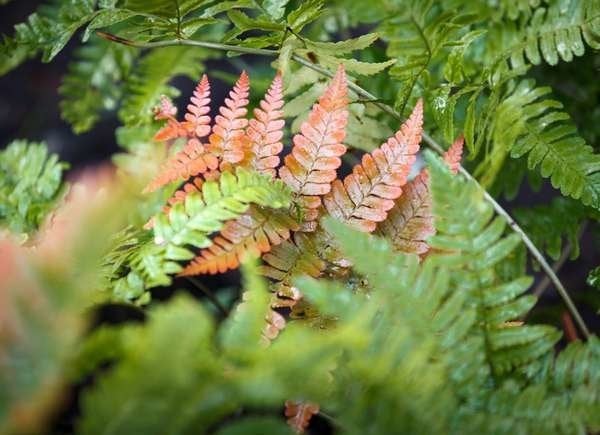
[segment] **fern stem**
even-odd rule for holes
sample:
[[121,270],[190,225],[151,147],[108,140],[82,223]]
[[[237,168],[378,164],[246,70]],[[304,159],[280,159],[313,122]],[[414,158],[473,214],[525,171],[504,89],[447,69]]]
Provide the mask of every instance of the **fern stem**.
[[[583,319],[562,283],[541,252],[512,217],[479,183],[464,167],[460,166],[459,170],[462,175],[469,180],[476,183],[483,191],[485,199],[491,203],[497,214],[503,217],[514,231],[520,236],[530,253],[534,257],[555,287],[585,337],[589,339],[590,333]],[[279,51],[238,46],[219,43],[183,39],[148,42],[143,43],[130,40],[104,32],[96,31],[99,36],[112,41],[131,46],[142,48],[153,48],[182,45],[193,46],[248,54],[268,56],[279,56]],[[350,80],[347,81],[348,87],[360,97],[373,100],[373,104],[394,118],[404,122],[403,116],[390,106],[382,102],[374,95]],[[296,62],[321,74],[331,78],[334,74],[328,70],[294,53],[291,58]],[[422,137],[427,146],[439,154],[443,154],[445,149],[424,131]]]

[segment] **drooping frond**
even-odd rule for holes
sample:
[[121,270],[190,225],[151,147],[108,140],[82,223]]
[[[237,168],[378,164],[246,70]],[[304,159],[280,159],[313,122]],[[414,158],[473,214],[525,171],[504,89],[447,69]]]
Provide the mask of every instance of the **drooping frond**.
[[301,200],[304,207],[304,220],[308,223],[314,222],[318,215],[318,208],[321,204],[320,196],[328,193],[331,189],[331,183],[336,177],[336,170],[341,164],[340,156],[345,153],[346,147],[341,143],[344,139],[348,115],[347,108],[347,87],[344,69],[340,66],[335,76],[326,90],[313,107],[307,121],[302,124],[300,133],[294,136],[292,152],[285,159],[285,164],[279,171],[280,178],[287,183]]
[[460,135],[452,144],[448,150],[444,153],[443,158],[450,170],[453,174],[457,174],[459,169],[463,151],[464,140],[464,136]]
[[319,413],[320,408],[318,404],[311,402],[295,401],[289,400],[285,402],[285,416],[288,418],[287,421],[290,427],[298,434],[302,433],[307,429],[311,419],[313,416]]
[[206,150],[206,146],[196,139],[189,139],[187,143],[182,150],[178,152],[168,161],[164,164],[159,173],[148,185],[145,189],[146,192],[151,192],[171,182],[178,180],[186,180],[194,176],[218,169],[219,162],[216,156]]
[[281,75],[278,73],[275,77],[263,100],[259,104],[259,108],[254,109],[254,118],[250,120],[246,130],[246,134],[250,142],[249,146],[251,151],[251,166],[257,171],[275,176],[276,170],[280,163],[279,153],[284,149],[281,141],[283,134],[284,121],[282,108],[284,103]]
[[208,150],[222,159],[221,166],[221,170],[232,164],[242,161],[244,157],[245,139],[244,130],[248,122],[246,118],[249,90],[249,78],[245,71],[243,71],[230,93],[224,104],[219,110],[219,114],[215,118],[215,122],[209,140]]
[[237,268],[245,256],[257,256],[270,250],[272,246],[277,245],[290,237],[290,230],[298,230],[298,223],[284,210],[280,211],[270,208],[263,208],[251,206],[246,213],[235,220],[227,222],[219,235],[213,239],[213,244],[203,251],[183,270],[183,275],[191,275],[223,273],[228,270]]
[[379,148],[370,153],[363,156],[362,163],[355,166],[352,173],[345,178],[343,182],[335,179],[330,193],[324,198],[324,206],[330,214],[341,221],[348,223],[363,231],[370,232],[374,231],[378,222],[385,220],[388,211],[394,206],[394,202],[402,193],[402,187],[406,182],[411,167],[415,160],[421,138],[423,118],[423,101],[419,100],[411,115],[398,132]]
[[250,204],[254,204],[276,208],[290,206],[290,192],[286,185],[279,181],[274,181],[269,178],[257,173],[238,168],[235,174],[227,172],[223,173],[218,181],[208,181],[202,184],[201,194],[193,193],[186,196],[184,202],[176,204],[170,209],[168,214],[160,213],[155,217],[153,226],[156,245],[179,246],[191,245],[200,248],[209,247],[212,243],[208,236],[212,233],[221,229],[225,221],[234,219],[246,212]]
[[500,375],[526,365],[551,352],[561,334],[552,327],[541,325],[527,326],[512,322],[519,319],[531,309],[537,298],[530,295],[523,296],[532,282],[531,277],[517,276],[507,282],[497,273],[496,266],[505,260],[520,242],[519,235],[513,234],[505,237],[506,221],[501,217],[493,218],[493,207],[483,199],[483,192],[477,184],[451,174],[444,163],[438,158],[428,155],[435,222],[437,234],[429,239],[430,246],[444,254],[431,257],[433,261],[438,261],[442,264],[451,265],[451,283],[458,291],[465,292],[468,306],[476,308],[478,315],[477,329],[486,342],[486,359],[494,374]]
[[182,124],[190,136],[195,136],[198,140],[206,136],[210,133],[210,123],[211,119],[209,114],[210,110],[210,84],[206,75],[204,74],[195,89],[191,98],[190,102],[187,107],[187,112],[185,115],[185,120]]
[[397,251],[422,255],[430,249],[426,240],[435,233],[435,229],[431,209],[431,200],[429,188],[429,178],[427,170],[423,169],[416,177],[405,185],[402,195],[396,201],[394,206],[389,212],[387,218],[378,225],[376,233],[389,239]]

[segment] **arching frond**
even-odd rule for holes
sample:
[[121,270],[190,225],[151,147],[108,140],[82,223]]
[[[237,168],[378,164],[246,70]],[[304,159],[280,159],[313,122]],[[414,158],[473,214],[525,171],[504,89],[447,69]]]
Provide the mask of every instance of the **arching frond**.
[[411,167],[415,160],[421,138],[423,118],[423,107],[421,99],[415,107],[412,114],[393,137],[371,153],[363,155],[362,163],[354,167],[352,173],[345,178],[343,182],[335,180],[332,185],[332,190],[324,199],[324,205],[328,212],[337,219],[350,224],[363,231],[370,232],[374,231],[378,222],[385,220],[388,211],[394,206],[394,202],[402,193],[402,187],[406,182]]

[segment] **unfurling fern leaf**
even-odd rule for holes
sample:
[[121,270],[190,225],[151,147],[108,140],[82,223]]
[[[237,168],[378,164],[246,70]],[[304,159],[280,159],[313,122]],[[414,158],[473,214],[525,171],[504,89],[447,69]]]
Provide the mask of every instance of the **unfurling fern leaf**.
[[219,236],[215,237],[211,246],[201,252],[185,270],[185,274],[194,275],[207,273],[211,274],[222,273],[228,270],[237,268],[245,255],[257,256],[270,250],[272,246],[277,245],[290,237],[290,230],[298,230],[298,223],[289,216],[287,210],[280,211],[270,208],[261,208],[253,206],[243,215],[237,219],[226,223]]
[[246,132],[251,153],[251,166],[258,171],[275,176],[277,167],[279,167],[280,161],[279,155],[283,148],[282,142],[284,122],[282,109],[284,102],[281,76],[278,72],[264,98],[259,104],[260,108],[254,109],[254,118],[250,120]]
[[328,212],[337,219],[350,224],[363,231],[372,232],[376,227],[376,223],[385,220],[388,211],[394,206],[394,202],[402,193],[401,187],[405,184],[411,167],[415,160],[421,139],[423,116],[423,106],[420,99],[411,115],[398,132],[379,148],[370,153],[363,156],[362,163],[355,166],[352,173],[345,178],[343,182],[335,179],[330,193],[324,198],[324,205]]
[[344,139],[348,115],[347,108],[347,87],[344,69],[340,66],[334,78],[324,93],[313,107],[307,121],[302,124],[301,132],[293,137],[294,146],[291,153],[285,159],[285,164],[279,171],[280,176],[292,189],[303,205],[304,219],[308,229],[314,229],[321,201],[320,196],[327,194],[331,189],[331,184],[336,177],[336,170],[341,164],[341,157],[347,149],[342,143]]
[[246,118],[249,90],[249,80],[245,71],[243,71],[224,104],[219,110],[220,114],[216,116],[214,125],[209,139],[209,143],[208,147],[209,151],[222,159],[221,165],[221,169],[226,168],[243,160],[246,139],[244,134],[244,130],[248,122]]

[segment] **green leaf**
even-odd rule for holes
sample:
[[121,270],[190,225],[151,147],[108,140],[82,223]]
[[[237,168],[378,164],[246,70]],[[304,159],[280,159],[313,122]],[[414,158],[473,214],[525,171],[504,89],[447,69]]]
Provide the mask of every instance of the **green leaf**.
[[335,42],[321,42],[305,40],[307,46],[311,47],[318,53],[323,53],[337,56],[342,54],[346,54],[356,50],[361,50],[366,48],[373,44],[380,36],[376,33],[368,33],[358,37]]
[[218,435],[265,435],[269,434],[276,435],[292,434],[291,428],[287,425],[282,420],[271,417],[247,417],[235,422],[227,425],[216,433]]
[[60,105],[62,118],[69,122],[76,133],[82,133],[91,129],[95,124],[104,110],[115,110],[122,94],[121,83],[129,74],[135,55],[132,48],[102,40],[98,38],[93,38],[90,43],[80,48],[75,55],[77,59],[69,64],[69,70],[59,89],[62,99]]
[[95,0],[69,0],[50,6],[41,6],[38,11],[30,15],[26,22],[15,25],[15,32],[12,38],[5,37],[0,48],[0,74],[4,74],[28,58],[42,51],[42,62],[49,62],[60,52],[77,30],[95,16]]
[[0,227],[6,228],[15,233],[32,233],[40,226],[48,214],[52,211],[64,190],[62,182],[62,173],[69,165],[59,162],[57,154],[49,154],[46,144],[17,140],[10,143],[5,150],[0,151]]

